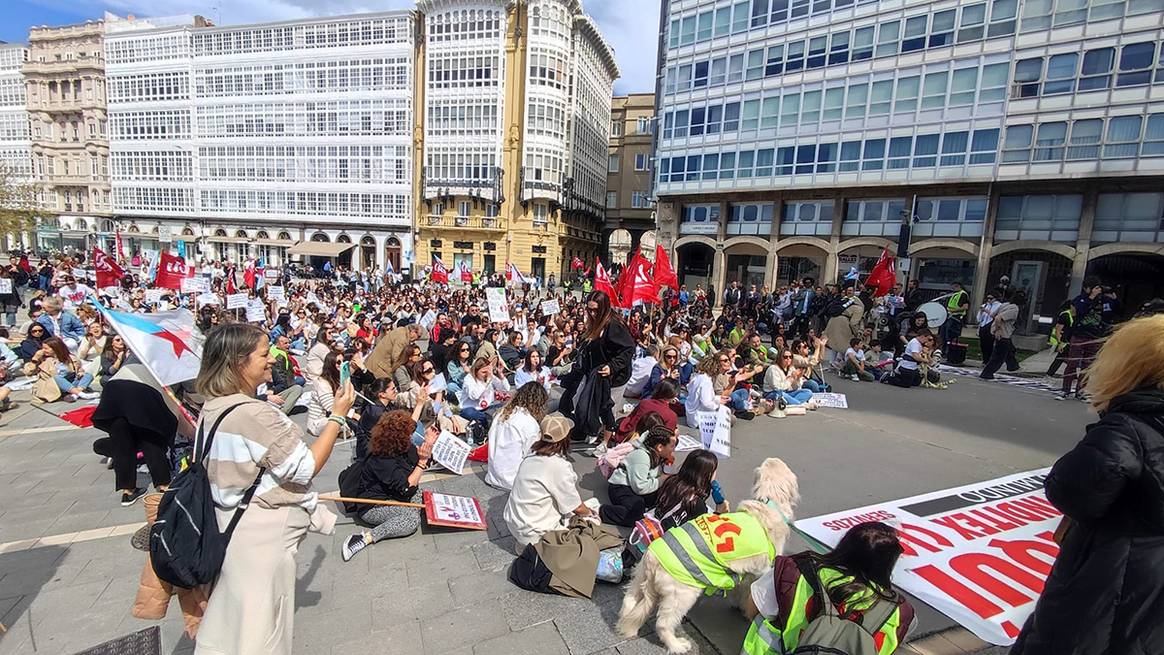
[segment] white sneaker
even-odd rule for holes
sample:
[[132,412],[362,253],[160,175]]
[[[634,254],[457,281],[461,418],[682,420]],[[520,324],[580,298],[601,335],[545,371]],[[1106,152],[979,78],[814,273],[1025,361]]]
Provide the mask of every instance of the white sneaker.
[[786,418],[786,413],[778,407],[769,412],[766,416],[773,418]]
[[90,400],[100,398],[101,393],[97,392],[83,392],[77,395],[78,397],[85,400]]
[[818,409],[818,401],[810,399],[804,404],[808,409],[814,411]]
[[851,374],[849,377],[850,380],[855,381],[859,381],[859,376],[856,374]]

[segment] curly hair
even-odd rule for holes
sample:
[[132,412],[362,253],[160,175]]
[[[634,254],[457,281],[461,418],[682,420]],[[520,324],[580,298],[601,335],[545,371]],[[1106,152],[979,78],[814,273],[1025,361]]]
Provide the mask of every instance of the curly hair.
[[395,457],[404,454],[411,445],[411,436],[415,430],[417,424],[411,417],[410,413],[404,410],[395,410],[384,413],[372,429],[369,449],[370,455],[382,457]]
[[525,409],[539,424],[545,415],[549,396],[542,384],[535,381],[530,381],[518,388],[510,400],[500,411],[498,415],[498,420],[506,420],[516,408]]

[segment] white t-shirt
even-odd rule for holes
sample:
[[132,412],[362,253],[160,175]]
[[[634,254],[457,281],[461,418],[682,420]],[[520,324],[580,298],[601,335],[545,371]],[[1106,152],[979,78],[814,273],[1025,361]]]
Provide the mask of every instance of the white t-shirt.
[[903,353],[914,359],[912,360],[903,357],[900,363],[901,368],[908,370],[918,370],[918,365],[916,360],[920,359],[923,351],[923,347],[919,339],[915,337],[908,342]]
[[73,309],[83,303],[87,295],[92,295],[95,293],[93,289],[84,283],[77,283],[74,285],[61,287],[58,294],[63,298],[66,309]]
[[511,533],[520,547],[537,542],[544,533],[561,528],[562,517],[573,512],[582,502],[577,490],[577,476],[570,462],[563,457],[530,455],[521,461],[514,479],[513,486],[503,514]]
[[530,448],[540,435],[539,423],[523,408],[515,408],[505,420],[494,420],[489,431],[488,446],[488,465],[485,482],[494,487],[509,490],[512,486],[519,466],[525,456],[530,452]]
[[864,350],[855,350],[851,347],[845,351],[845,356],[846,362],[850,361],[850,358],[854,358],[856,363],[860,363],[864,361],[865,355]]

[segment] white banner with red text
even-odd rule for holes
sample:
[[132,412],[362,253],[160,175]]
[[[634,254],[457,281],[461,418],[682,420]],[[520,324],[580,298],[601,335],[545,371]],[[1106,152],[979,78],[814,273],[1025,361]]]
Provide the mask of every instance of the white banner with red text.
[[1011,645],[1036,603],[1059,550],[1052,536],[1063,515],[1047,501],[1042,483],[1050,469],[1040,469],[983,482],[816,517],[795,520],[796,527],[832,548],[851,527],[866,521],[882,521],[897,529],[904,551],[894,571],[893,583],[957,622],[985,641],[998,645]]

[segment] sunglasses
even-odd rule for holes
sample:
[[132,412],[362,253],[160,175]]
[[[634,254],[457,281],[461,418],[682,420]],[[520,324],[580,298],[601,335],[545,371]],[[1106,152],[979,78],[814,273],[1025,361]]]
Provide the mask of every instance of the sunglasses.
[[425,367],[427,368],[423,368],[421,372],[425,374],[432,373],[436,370],[432,367]]

